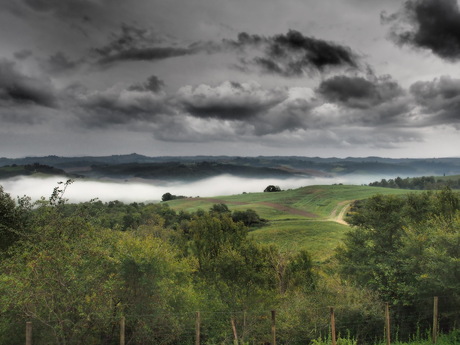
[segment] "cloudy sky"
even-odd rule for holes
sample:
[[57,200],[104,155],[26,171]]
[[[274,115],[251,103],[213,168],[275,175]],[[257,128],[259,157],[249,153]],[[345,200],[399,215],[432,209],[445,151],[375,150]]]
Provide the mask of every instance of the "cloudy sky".
[[182,0],[0,0],[0,157],[17,157],[50,154],[64,156],[126,154],[134,152],[151,156],[178,155],[273,155],[332,156],[439,157],[460,156],[460,9],[456,0]]

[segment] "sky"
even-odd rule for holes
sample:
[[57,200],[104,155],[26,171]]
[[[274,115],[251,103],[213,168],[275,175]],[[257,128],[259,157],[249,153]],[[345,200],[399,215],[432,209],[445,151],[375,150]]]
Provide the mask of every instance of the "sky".
[[286,155],[332,157],[365,156],[428,158],[459,156],[460,138],[460,11],[457,0],[326,0],[64,0],[0,0],[0,157],[16,157],[50,155],[69,156],[93,156],[136,153],[152,156],[203,155],[235,155],[239,156]]

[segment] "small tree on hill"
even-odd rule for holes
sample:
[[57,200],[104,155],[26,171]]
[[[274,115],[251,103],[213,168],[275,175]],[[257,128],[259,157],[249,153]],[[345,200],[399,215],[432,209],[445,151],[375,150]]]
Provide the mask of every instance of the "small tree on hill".
[[264,192],[280,192],[281,190],[279,186],[270,185],[265,188]]

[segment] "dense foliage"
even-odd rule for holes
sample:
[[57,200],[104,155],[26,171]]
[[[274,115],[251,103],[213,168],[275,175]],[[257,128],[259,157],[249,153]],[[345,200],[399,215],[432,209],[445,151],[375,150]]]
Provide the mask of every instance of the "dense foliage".
[[[337,256],[342,276],[356,284],[376,291],[381,300],[392,303],[395,315],[403,325],[399,334],[409,335],[416,330],[408,326],[409,322],[402,322],[404,318],[418,317],[418,327],[430,327],[432,314],[427,312],[426,303],[431,303],[432,296],[439,296],[441,302],[453,310],[460,308],[460,287],[458,283],[460,278],[460,195],[448,189],[437,192],[426,192],[401,196],[387,196],[377,195],[355,206],[350,213],[348,221],[353,227],[347,236],[342,247],[338,249]],[[442,316],[442,326],[448,330],[458,324],[459,315],[446,312]]]
[[[208,211],[200,210],[194,213],[174,212],[165,204],[126,204],[116,201],[105,203],[98,201],[79,204],[67,204],[63,196],[67,183],[55,189],[49,200],[44,199],[31,205],[26,198],[17,203],[0,187],[0,228],[2,239],[0,271],[0,344],[23,344],[22,330],[26,320],[34,321],[34,337],[37,343],[62,344],[116,344],[118,340],[118,323],[123,315],[127,321],[127,336],[133,344],[153,343],[182,344],[193,341],[190,331],[193,327],[195,310],[217,311],[226,317],[234,313],[265,311],[276,307],[285,296],[300,291],[312,291],[315,286],[315,276],[310,256],[305,252],[285,254],[273,247],[260,246],[249,238],[246,224],[257,223],[261,218],[252,210],[232,214],[224,204],[216,204]],[[232,337],[227,319],[216,318],[208,322],[205,338],[210,342],[221,341]]]
[[460,321],[457,310],[460,305],[460,196],[449,189],[401,196],[380,195],[355,203],[347,216],[351,227],[335,258],[316,266],[307,251],[290,251],[257,243],[250,236],[251,228],[265,223],[254,210],[232,211],[224,204],[214,204],[210,209],[193,212],[174,211],[165,203],[150,204],[94,201],[77,204],[68,204],[63,196],[70,180],[54,190],[50,198],[32,204],[27,197],[14,201],[0,186],[0,345],[24,344],[24,323],[31,320],[34,325],[34,344],[119,344],[119,320],[126,318],[126,336],[129,344],[194,344],[196,311],[201,311],[202,319],[201,339],[203,344],[230,344],[236,335],[241,344],[270,342],[270,310],[277,310],[278,343],[283,344],[320,344],[329,336],[329,306],[336,306],[338,333],[350,336],[350,343],[369,344],[381,339],[383,323],[382,302],[391,302],[392,318],[397,325],[394,331],[402,340],[429,329],[432,316],[432,296],[439,296],[441,305],[450,305],[442,310],[441,325],[447,331]]

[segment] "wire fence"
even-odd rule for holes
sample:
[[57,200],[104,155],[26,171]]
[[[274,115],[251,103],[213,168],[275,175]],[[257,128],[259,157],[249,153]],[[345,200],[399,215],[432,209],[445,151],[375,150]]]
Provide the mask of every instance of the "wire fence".
[[[336,345],[339,338],[353,339],[354,344],[386,344],[417,339],[429,339],[436,344],[438,334],[452,331],[457,327],[460,320],[459,305],[445,297],[418,300],[416,305],[407,306],[388,303],[370,306],[352,307],[345,305],[323,308],[309,308],[300,313],[293,313],[286,309],[262,311],[200,311],[185,313],[164,312],[152,314],[128,314],[121,316],[116,316],[96,322],[92,320],[42,320],[32,318],[26,322],[24,336],[26,345],[57,344],[105,344],[109,345],[152,344],[210,345],[217,344],[262,344],[266,345],[287,344],[309,344],[318,339],[328,344]],[[66,334],[74,334],[75,339],[65,339]],[[59,332],[63,335],[60,341]]]

